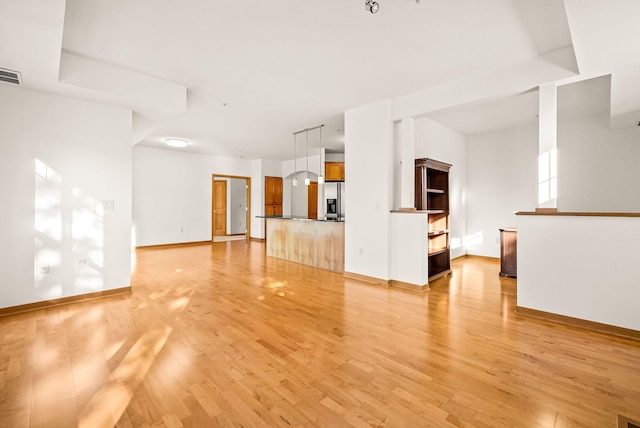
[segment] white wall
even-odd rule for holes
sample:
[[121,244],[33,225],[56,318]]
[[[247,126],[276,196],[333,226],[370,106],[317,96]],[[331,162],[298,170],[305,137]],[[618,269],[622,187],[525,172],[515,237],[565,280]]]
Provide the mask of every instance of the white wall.
[[602,217],[539,216],[519,215],[517,220],[518,232],[518,289],[517,302],[518,306],[640,331],[640,318],[638,314],[637,305],[640,300],[640,265],[638,261],[640,254],[637,244],[640,239],[640,218]]
[[[307,218],[308,214],[308,186],[305,185],[305,178],[309,177],[311,181],[317,182],[317,175],[311,172],[297,172],[284,178],[283,183],[283,216],[290,216],[300,218]],[[298,181],[298,186],[293,186],[293,177],[297,177]]]
[[467,154],[466,149],[466,139],[464,135],[428,118],[424,118],[415,120],[415,158],[429,158],[451,164],[449,179],[450,228],[451,248],[451,257],[454,258],[466,254],[466,249],[463,243],[467,234],[466,225],[467,212],[465,196]]
[[558,210],[563,211],[627,212],[640,212],[640,133],[639,127],[616,130],[609,129],[609,116],[605,115],[562,120],[558,125]]
[[[610,130],[608,115],[573,118],[558,119],[558,210],[566,212],[640,212],[640,194],[637,190],[640,179],[640,170],[637,166],[637,161],[640,157],[640,128]],[[466,181],[467,233],[466,245],[469,254],[499,257],[499,228],[516,225],[515,211],[533,211],[537,206],[537,178],[538,132],[536,126],[524,126],[467,137],[467,177]]]
[[[0,89],[0,193],[3,197],[0,221],[0,308],[124,287],[130,285],[131,254],[131,111],[3,85]],[[103,201],[113,201],[113,210],[103,211]],[[48,266],[49,274],[42,273],[40,269]],[[86,260],[83,266],[78,260]]]
[[537,177],[538,133],[537,126],[526,126],[467,136],[467,158],[466,185],[465,195],[467,218],[465,245],[469,254],[496,257],[500,257],[499,238],[499,228],[517,225],[514,211],[534,211],[537,205]]
[[[177,151],[136,146],[133,150],[133,216],[137,246],[195,242],[211,240],[211,199],[212,174],[230,175],[252,177],[252,208],[254,205],[253,184],[264,180],[260,177],[253,177],[254,167],[253,162],[241,159],[223,158]],[[251,217],[257,215],[252,210]]]
[[387,99],[345,112],[345,180],[348,184],[345,195],[345,204],[347,208],[345,223],[345,271],[385,280],[389,280],[389,244],[390,210],[392,206],[392,191],[393,123],[391,119],[391,102]]
[[245,179],[232,178],[230,181],[230,191],[228,194],[227,198],[229,206],[229,217],[228,234],[242,234],[247,232],[246,221],[246,192],[247,180]]

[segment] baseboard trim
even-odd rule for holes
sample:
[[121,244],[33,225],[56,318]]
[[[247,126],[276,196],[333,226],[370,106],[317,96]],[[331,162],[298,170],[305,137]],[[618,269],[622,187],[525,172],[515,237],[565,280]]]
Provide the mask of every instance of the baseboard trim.
[[258,238],[252,237],[251,236],[250,241],[258,242],[262,242],[263,243],[267,240],[264,238]]
[[518,306],[516,306],[515,313],[519,315],[528,316],[542,320],[555,322],[592,331],[636,340],[640,340],[640,331],[611,325],[557,314],[547,312]]
[[200,241],[183,243],[163,244],[152,245],[144,246],[139,246],[135,247],[135,251],[142,251],[151,250],[166,249],[186,247],[205,245],[209,245],[213,242],[210,240],[206,241]]
[[423,285],[418,285],[401,281],[395,280],[389,280],[389,286],[409,291],[420,293],[424,293],[430,290],[428,282]]
[[465,255],[458,256],[454,258],[451,259],[451,263],[463,260],[467,258],[467,254],[463,254]]
[[438,279],[452,274],[452,270],[451,269],[447,269],[449,270],[446,270],[437,274],[430,276],[428,279],[429,282],[433,282]]
[[393,287],[404,290],[409,291],[415,292],[422,293],[429,291],[429,287],[428,282],[422,286],[401,281],[395,280],[386,280],[378,278],[346,271],[342,275],[347,278],[385,287]]
[[351,272],[346,271],[342,273],[344,277],[370,283],[387,287],[390,285],[388,280],[384,280],[379,278],[363,275]]
[[26,312],[66,305],[74,303],[83,302],[122,294],[131,293],[131,286],[121,288],[101,291],[79,295],[43,301],[9,307],[4,308],[0,308],[0,316],[6,316]]
[[494,257],[479,255],[467,254],[466,257],[467,258],[477,259],[489,261],[498,263],[500,262],[500,258],[498,257]]

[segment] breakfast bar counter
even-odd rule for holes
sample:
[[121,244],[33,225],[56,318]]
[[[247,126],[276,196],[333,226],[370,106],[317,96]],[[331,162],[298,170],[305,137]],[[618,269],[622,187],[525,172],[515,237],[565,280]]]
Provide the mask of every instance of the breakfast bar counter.
[[344,269],[344,221],[303,219],[287,217],[273,217],[265,216],[266,222],[266,248],[268,256],[274,257],[323,269],[342,273]]

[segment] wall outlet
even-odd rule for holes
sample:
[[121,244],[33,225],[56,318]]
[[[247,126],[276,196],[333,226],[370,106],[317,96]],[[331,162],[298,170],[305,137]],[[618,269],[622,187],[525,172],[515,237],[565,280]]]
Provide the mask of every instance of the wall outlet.
[[86,259],[78,259],[76,263],[76,270],[85,270],[86,268]]
[[45,265],[40,267],[40,274],[45,275],[50,273],[50,269],[49,265]]
[[103,210],[106,211],[110,210],[114,210],[114,200],[103,200]]
[[180,229],[181,234],[182,233],[183,233],[184,230],[182,226]]
[[364,250],[363,248],[359,248],[359,255],[362,256],[364,255]]

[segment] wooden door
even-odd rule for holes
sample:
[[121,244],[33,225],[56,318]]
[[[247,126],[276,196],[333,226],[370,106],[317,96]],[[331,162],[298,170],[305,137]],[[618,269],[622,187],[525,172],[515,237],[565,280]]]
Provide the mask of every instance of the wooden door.
[[317,219],[318,215],[318,182],[311,182],[308,188],[308,219]]
[[227,215],[226,211],[227,203],[227,181],[217,181],[213,180],[213,215],[212,219],[213,227],[213,236],[227,236]]

